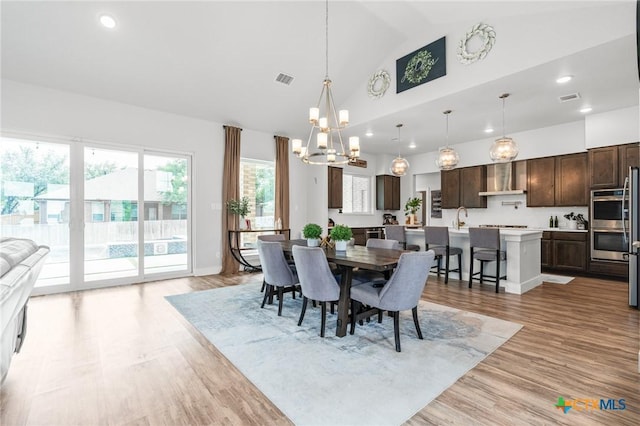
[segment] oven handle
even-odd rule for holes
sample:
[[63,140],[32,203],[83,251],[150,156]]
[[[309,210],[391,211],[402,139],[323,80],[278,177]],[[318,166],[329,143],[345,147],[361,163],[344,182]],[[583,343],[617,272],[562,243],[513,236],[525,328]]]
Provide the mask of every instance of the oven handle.
[[625,227],[625,211],[624,207],[625,197],[627,189],[629,182],[629,177],[627,176],[624,183],[623,187],[623,191],[621,203],[621,216],[623,235],[623,240],[626,245],[628,242],[627,235]]
[[618,234],[623,233],[623,230],[619,228],[610,228],[606,229],[598,228],[591,228],[592,232],[605,233],[616,233]]
[[592,201],[598,202],[601,201],[619,201],[624,199],[623,197],[619,196],[594,196],[593,198],[592,196]]

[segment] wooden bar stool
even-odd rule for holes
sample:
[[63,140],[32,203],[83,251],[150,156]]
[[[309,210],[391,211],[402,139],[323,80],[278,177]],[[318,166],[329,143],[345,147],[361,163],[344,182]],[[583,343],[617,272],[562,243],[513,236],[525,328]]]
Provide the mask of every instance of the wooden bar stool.
[[[425,250],[433,250],[435,254],[437,272],[438,278],[443,269],[441,264],[444,257],[445,261],[445,284],[448,283],[449,272],[458,272],[460,281],[461,279],[461,270],[462,249],[457,247],[451,247],[449,244],[449,233],[447,227],[431,226],[424,226],[425,244]],[[450,269],[449,257],[454,255],[457,256],[458,265],[457,269]]]
[[[499,229],[491,228],[469,228],[470,250],[469,287],[472,288],[473,275],[479,275],[479,280],[482,285],[485,280],[496,283],[495,292],[499,293],[499,285],[500,279],[506,279],[506,276],[500,276],[500,262],[506,259],[506,251],[500,250],[500,238]],[[484,263],[496,261],[496,276],[489,276],[484,274]],[[473,274],[474,259],[480,261],[480,272]]]

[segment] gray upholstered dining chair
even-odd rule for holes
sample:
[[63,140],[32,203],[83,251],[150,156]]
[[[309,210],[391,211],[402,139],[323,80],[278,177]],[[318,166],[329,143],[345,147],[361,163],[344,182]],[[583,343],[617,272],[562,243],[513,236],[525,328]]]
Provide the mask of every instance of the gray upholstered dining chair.
[[[270,234],[260,235],[256,238],[260,241],[285,241],[287,237],[283,234],[279,233],[277,234]],[[263,292],[265,288],[266,284],[265,285],[265,281],[263,278],[263,283],[261,288],[261,292]]]
[[[491,228],[469,228],[470,250],[469,285],[471,289],[474,275],[479,275],[479,280],[481,284],[486,280],[490,282],[495,282],[495,292],[499,293],[499,285],[500,279],[505,279],[507,276],[500,276],[500,264],[502,260],[506,260],[506,251],[500,250],[500,240],[499,229]],[[496,276],[489,276],[484,274],[484,263],[496,261]],[[474,274],[474,259],[480,261],[480,272]]]
[[[417,306],[428,279],[430,268],[434,261],[435,255],[434,251],[406,252],[400,256],[397,267],[391,277],[382,288],[378,288],[368,283],[351,288],[351,325],[350,334],[354,334],[356,322],[363,318],[367,318],[381,310],[393,313],[394,323],[395,346],[397,353],[401,351],[399,328],[399,312],[411,309],[416,330],[419,339],[423,339],[418,319]],[[367,305],[372,309],[361,311],[362,305]]]
[[389,249],[400,250],[403,248],[398,241],[393,239],[389,239],[369,238],[366,243],[366,248],[374,248]]
[[[352,286],[361,284],[366,282],[373,281],[377,282],[379,284],[385,280],[388,280],[390,275],[390,271],[380,272],[360,269],[358,270],[354,270],[352,278],[353,282]],[[397,240],[388,239],[369,238],[366,243],[366,248],[378,248],[385,249],[402,250],[402,247]]]
[[281,316],[283,303],[284,293],[289,292],[293,292],[294,298],[297,285],[299,281],[287,262],[281,244],[276,241],[273,242],[258,240],[258,251],[262,268],[266,288],[261,307],[263,309],[266,302],[272,303],[273,296],[277,294],[278,300],[278,316]]
[[[460,281],[462,277],[461,273],[462,269],[462,249],[458,247],[451,247],[449,243],[449,234],[448,227],[440,226],[425,226],[424,228],[425,246],[425,250],[433,250],[437,261],[437,274],[439,278],[442,270],[442,259],[445,258],[445,284],[448,284],[449,272],[458,272]],[[458,267],[455,269],[450,269],[450,256],[457,256]]]
[[412,244],[407,245],[406,240],[406,231],[404,225],[385,225],[385,236],[387,239],[396,240],[401,245],[403,249],[408,250],[417,251],[421,249],[418,245]]
[[323,249],[318,247],[312,247],[294,246],[292,250],[295,263],[298,274],[303,300],[298,326],[302,324],[307,307],[308,299],[321,303],[321,327],[320,336],[324,337],[325,333],[326,315],[326,302],[337,302],[340,294],[340,288],[330,268]]

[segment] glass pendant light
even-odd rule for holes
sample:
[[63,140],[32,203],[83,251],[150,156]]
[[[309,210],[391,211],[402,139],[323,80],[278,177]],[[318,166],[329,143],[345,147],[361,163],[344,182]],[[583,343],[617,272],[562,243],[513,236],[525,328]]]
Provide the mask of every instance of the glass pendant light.
[[459,161],[459,156],[457,152],[453,149],[448,146],[449,122],[449,114],[453,111],[447,110],[442,113],[446,115],[446,146],[440,149],[438,158],[436,162],[437,166],[442,170],[449,170],[454,169],[457,165]]
[[490,157],[493,162],[498,163],[505,163],[513,161],[517,157],[519,150],[514,140],[505,136],[504,112],[505,108],[505,100],[509,95],[507,92],[499,96],[503,101],[502,112],[503,136],[495,141],[492,145],[490,151]]
[[397,138],[398,146],[398,155],[392,162],[390,168],[390,172],[395,176],[402,176],[406,175],[407,171],[409,168],[409,162],[404,158],[400,157],[400,130],[403,124],[397,124],[396,126],[398,129],[398,140]]

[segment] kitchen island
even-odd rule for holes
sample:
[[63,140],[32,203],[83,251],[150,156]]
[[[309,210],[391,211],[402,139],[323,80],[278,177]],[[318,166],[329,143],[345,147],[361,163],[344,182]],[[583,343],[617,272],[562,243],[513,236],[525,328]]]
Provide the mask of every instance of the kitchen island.
[[[542,283],[541,268],[541,245],[542,231],[535,229],[500,229],[501,249],[506,251],[506,260],[501,262],[500,271],[506,271],[506,279],[500,281],[500,287],[505,289],[506,293],[522,294],[534,288]],[[469,270],[470,252],[468,228],[464,227],[460,229],[449,228],[450,246],[463,249],[462,260],[462,279],[467,283],[469,278]],[[425,249],[424,234],[423,229],[406,229],[407,244],[415,244],[420,246],[421,250]],[[486,265],[485,272],[490,275],[495,275],[495,261]],[[450,260],[450,269],[457,269],[457,256],[452,256]],[[457,278],[457,273],[450,273],[450,278]]]

